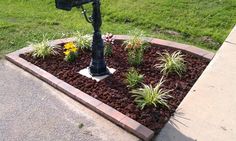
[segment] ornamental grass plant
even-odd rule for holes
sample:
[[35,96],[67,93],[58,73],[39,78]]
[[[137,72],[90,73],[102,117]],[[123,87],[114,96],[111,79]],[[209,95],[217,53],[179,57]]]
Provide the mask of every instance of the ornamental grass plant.
[[39,43],[34,43],[30,45],[33,47],[32,57],[37,58],[41,58],[45,59],[47,57],[51,55],[55,55],[59,53],[54,49],[58,48],[58,46],[49,46],[48,42],[49,41],[44,39],[43,41]]
[[79,32],[77,32],[75,33],[76,39],[75,44],[79,50],[80,49],[82,51],[87,50],[91,50],[92,40],[93,39],[92,35],[88,34],[83,34]]
[[166,90],[162,88],[162,86],[164,82],[163,78],[163,76],[154,88],[152,85],[149,85],[143,84],[143,87],[141,88],[136,89],[131,91],[132,95],[135,99],[136,100],[134,100],[141,109],[143,109],[148,106],[154,106],[156,107],[158,105],[164,106],[169,108],[167,100],[172,97],[169,93],[172,90]]
[[165,75],[167,75],[175,73],[179,75],[181,77],[184,72],[186,71],[186,67],[185,63],[184,56],[181,52],[182,51],[176,51],[171,54],[169,52],[165,51],[162,55],[162,53],[157,53],[161,56],[157,59],[161,62],[160,63],[155,65],[154,67],[155,67],[161,71],[159,72],[161,72]]

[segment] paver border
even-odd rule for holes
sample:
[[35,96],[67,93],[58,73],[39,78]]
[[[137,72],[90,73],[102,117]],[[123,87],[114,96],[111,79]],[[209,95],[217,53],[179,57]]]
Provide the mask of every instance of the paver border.
[[[140,138],[144,140],[151,140],[154,135],[154,131],[151,130],[143,125],[123,114],[115,109],[96,99],[74,87],[52,75],[44,70],[29,62],[20,57],[18,55],[32,51],[32,47],[30,46],[25,48],[24,48],[14,52],[6,55],[5,58],[9,61],[13,63],[26,71],[30,73],[49,84],[55,88],[63,92],[70,97],[83,104],[92,110],[96,112],[114,123],[122,127],[135,135]],[[189,52],[204,58],[210,60],[214,57],[214,53],[192,46],[178,43],[170,41],[153,38],[148,38],[144,37],[144,41],[145,40],[154,45],[156,45],[168,47],[178,49]],[[68,42],[72,42],[75,41],[75,38],[67,38],[65,39],[61,39],[50,41],[49,44],[51,46]],[[130,38],[130,36],[122,35],[114,35],[115,41],[122,41]]]

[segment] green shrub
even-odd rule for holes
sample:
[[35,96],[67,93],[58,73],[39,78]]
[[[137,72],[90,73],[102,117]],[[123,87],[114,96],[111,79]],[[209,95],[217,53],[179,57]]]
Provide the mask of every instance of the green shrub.
[[161,72],[165,74],[163,75],[167,75],[171,73],[177,73],[180,77],[186,70],[186,66],[185,64],[184,55],[181,54],[181,51],[175,51],[175,52],[171,54],[166,51],[163,54],[159,53],[160,57],[158,58],[160,62],[160,63],[155,65],[156,68],[160,69]]
[[31,44],[33,48],[32,56],[35,58],[43,58],[43,59],[48,56],[51,55],[55,55],[59,53],[54,49],[59,47],[55,46],[49,46],[48,44],[48,40],[43,40],[42,42],[38,43]]
[[143,79],[144,76],[139,74],[134,68],[133,68],[129,69],[129,70],[126,75],[126,79],[125,82],[127,83],[128,87],[133,88],[137,86],[139,84],[140,84]]
[[112,55],[113,50],[112,49],[112,48],[114,44],[114,39],[112,34],[111,33],[107,33],[104,38],[104,52],[105,56],[108,56]]
[[107,56],[111,56],[113,52],[112,48],[113,47],[109,45],[105,45],[104,50],[104,55]]
[[143,36],[143,32],[138,30],[135,30],[132,32],[129,33],[134,37],[132,37],[126,41],[125,41],[123,45],[125,45],[125,50],[129,51],[128,52],[128,61],[130,64],[135,66],[140,65],[143,59],[143,56],[146,43],[141,37]]
[[78,56],[79,55],[73,52],[70,52],[69,54],[65,56],[64,60],[70,62],[74,62]]
[[136,66],[140,65],[143,59],[143,56],[144,52],[141,48],[140,50],[136,50],[130,51],[128,53],[128,60],[129,64],[133,65],[131,66]]
[[143,109],[147,106],[155,106],[156,108],[157,104],[159,104],[163,106],[169,107],[167,103],[167,99],[172,97],[169,94],[170,90],[165,90],[161,88],[164,82],[162,77],[161,79],[157,85],[153,88],[152,85],[147,85],[143,84],[143,88],[135,89],[137,90],[132,90],[131,92],[135,98],[135,101],[140,108]]

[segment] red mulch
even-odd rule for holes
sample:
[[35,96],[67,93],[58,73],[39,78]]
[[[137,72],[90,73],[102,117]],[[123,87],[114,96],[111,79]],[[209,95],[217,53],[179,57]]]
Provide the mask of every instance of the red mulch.
[[[90,61],[91,52],[87,51],[80,54],[79,59],[72,63],[69,63],[63,60],[64,56],[61,50],[59,55],[49,57],[44,60],[40,59],[31,58],[30,53],[26,54],[19,55],[26,60],[36,65],[52,74],[86,93],[103,102],[107,104],[126,115],[158,133],[168,120],[175,111],[178,106],[196,81],[210,61],[189,53],[183,52],[184,53],[187,66],[187,71],[181,78],[177,75],[171,75],[165,78],[165,82],[163,88],[168,89],[174,89],[170,94],[174,97],[168,101],[170,109],[161,106],[155,107],[148,107],[142,110],[138,109],[134,100],[134,99],[129,92],[130,90],[124,82],[126,71],[131,67],[128,63],[127,58],[127,54],[124,50],[120,43],[116,43],[115,47],[113,47],[113,55],[105,58],[108,66],[116,69],[116,72],[111,76],[97,83],[97,82],[88,78],[78,74],[78,71],[88,66]],[[162,75],[157,69],[153,67],[158,62],[157,57],[159,56],[156,52],[162,52],[165,50],[172,52],[176,50],[157,46],[155,48],[154,46],[147,49],[145,52],[143,63],[136,69],[142,74],[144,74],[144,84],[155,84],[159,81]]]

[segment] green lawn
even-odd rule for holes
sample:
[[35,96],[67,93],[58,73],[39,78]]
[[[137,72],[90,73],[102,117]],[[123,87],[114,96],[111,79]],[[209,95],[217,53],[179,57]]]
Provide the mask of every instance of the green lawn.
[[[148,36],[156,37],[164,39],[172,40],[193,45],[211,50],[217,50],[217,49],[225,39],[236,22],[236,0],[102,0],[103,23],[102,32],[111,32],[114,34],[127,34],[128,31],[137,28],[145,31]],[[85,32],[92,33],[91,25],[86,22],[83,17],[77,9],[75,9],[71,12],[66,12],[55,9],[54,0],[0,0],[0,55],[10,52],[23,47],[28,44],[26,42],[40,41],[45,36],[50,39],[72,36],[70,34],[77,30]],[[91,6],[87,7],[91,12]]]

